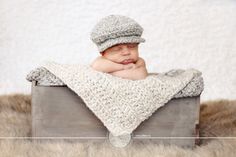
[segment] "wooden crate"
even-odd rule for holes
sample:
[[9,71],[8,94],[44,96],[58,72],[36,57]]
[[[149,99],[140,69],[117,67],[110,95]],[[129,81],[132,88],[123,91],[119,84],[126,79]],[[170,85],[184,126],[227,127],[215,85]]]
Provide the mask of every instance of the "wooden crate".
[[[74,92],[66,86],[45,86],[37,85],[37,81],[32,81],[32,137],[76,137],[77,140],[94,140],[103,141],[108,139],[108,131],[101,121],[95,116],[91,110],[89,110],[81,98]],[[199,121],[200,96],[194,96],[196,97],[176,98],[172,99],[166,104],[160,108],[148,119],[142,122],[132,133],[132,143],[148,140],[155,143],[174,144],[183,147],[187,147],[194,148],[197,141],[194,137],[198,136],[196,126],[198,125]],[[188,137],[184,138],[181,137]]]

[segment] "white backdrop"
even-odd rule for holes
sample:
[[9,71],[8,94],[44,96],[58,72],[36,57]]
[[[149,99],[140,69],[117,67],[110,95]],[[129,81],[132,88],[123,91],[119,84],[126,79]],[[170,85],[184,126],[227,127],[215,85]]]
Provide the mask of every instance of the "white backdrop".
[[147,66],[149,72],[163,72],[175,68],[195,68],[199,70],[203,73],[205,88],[201,96],[201,101],[220,98],[231,99],[236,99],[236,8],[236,0],[136,0],[102,0],[98,1],[86,0],[22,0],[0,0],[0,94],[19,93],[23,93],[30,94],[31,84],[24,78],[29,71],[39,66],[43,61],[48,59],[63,63],[75,63],[88,64],[99,54],[96,47],[89,38],[90,32],[92,28],[100,18],[112,14],[119,14],[128,16],[134,19],[141,24],[144,29],[143,36],[147,42],[140,44],[140,56],[146,60]]

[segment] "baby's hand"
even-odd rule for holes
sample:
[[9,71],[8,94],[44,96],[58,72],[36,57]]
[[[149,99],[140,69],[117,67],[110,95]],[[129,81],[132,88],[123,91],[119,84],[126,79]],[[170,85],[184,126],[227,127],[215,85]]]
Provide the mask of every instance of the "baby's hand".
[[137,66],[133,63],[130,63],[125,65],[124,64],[123,69],[135,69],[136,67]]

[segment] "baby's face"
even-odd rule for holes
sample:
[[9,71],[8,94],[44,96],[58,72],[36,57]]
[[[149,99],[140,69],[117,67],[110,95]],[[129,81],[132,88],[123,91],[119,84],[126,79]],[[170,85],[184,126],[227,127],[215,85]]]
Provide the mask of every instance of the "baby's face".
[[102,53],[104,53],[103,55],[105,58],[117,63],[123,64],[127,64],[132,63],[137,61],[139,57],[138,48],[138,43],[126,43],[124,44],[118,44],[107,49]]

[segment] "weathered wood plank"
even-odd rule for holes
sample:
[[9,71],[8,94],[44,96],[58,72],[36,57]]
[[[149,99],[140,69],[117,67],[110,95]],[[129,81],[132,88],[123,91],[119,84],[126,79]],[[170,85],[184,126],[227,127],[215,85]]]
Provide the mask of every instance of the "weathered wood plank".
[[[108,131],[101,121],[97,118],[78,95],[65,86],[41,86],[37,85],[37,82],[33,81],[32,84],[32,136],[37,137],[84,137],[90,139],[94,139],[98,137],[106,139]],[[151,139],[157,143],[172,144],[176,144],[180,146],[194,146],[195,139],[158,139],[154,140],[155,137],[195,137],[195,124],[199,124],[200,95],[195,97],[179,98],[170,100],[167,104],[160,108],[150,117],[144,121],[133,131],[132,136],[133,142],[147,139]]]

